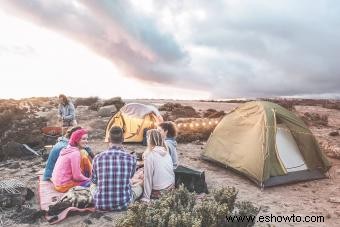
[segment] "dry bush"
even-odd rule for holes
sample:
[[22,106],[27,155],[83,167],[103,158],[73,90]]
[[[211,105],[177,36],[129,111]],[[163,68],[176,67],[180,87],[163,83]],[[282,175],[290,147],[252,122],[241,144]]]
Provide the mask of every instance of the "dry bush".
[[165,104],[159,107],[159,111],[172,111],[177,108],[181,108],[182,106],[181,104],[177,103],[165,103]]
[[103,101],[103,106],[115,105],[117,109],[118,112],[125,104],[122,99],[121,97],[114,97]]
[[212,132],[215,128],[218,123],[221,119],[221,118],[210,119],[196,118],[180,118],[175,121],[178,129],[178,135],[176,139],[178,143],[189,143],[195,141],[206,141],[209,137]]
[[293,111],[294,109],[294,105],[297,105],[298,104],[298,100],[292,99],[262,99],[263,101],[267,101],[275,103],[285,108],[290,111]]
[[118,111],[126,104],[122,101],[121,97],[116,97],[102,101],[99,100],[91,104],[88,108],[89,110],[98,111],[101,107],[113,105],[116,107],[117,111]]
[[333,109],[340,110],[340,102],[339,100],[335,100],[329,101],[331,100],[325,100],[325,101],[322,105],[322,107],[330,109]]
[[307,125],[312,126],[328,126],[328,115],[321,115],[317,113],[315,113],[305,112],[301,118]]
[[88,107],[89,110],[98,111],[103,105],[103,103],[99,101],[97,102],[96,102],[92,104]]
[[80,106],[90,106],[95,103],[98,102],[99,98],[97,97],[90,97],[86,98],[77,98],[74,103],[75,107]]
[[[223,188],[216,191],[201,200],[195,200],[195,194],[190,192],[181,185],[179,188],[162,195],[159,200],[155,200],[150,203],[141,203],[137,202],[131,205],[125,215],[118,220],[117,226],[138,226],[143,227],[147,226],[160,227],[164,227],[169,226],[173,227],[177,226],[186,227],[206,227],[229,226],[233,226],[234,223],[228,223],[225,217],[239,214],[256,216],[260,210],[255,207],[249,202],[241,203],[241,205],[237,205],[235,211],[233,212],[234,203],[238,191],[234,188]],[[251,226],[255,223],[236,223],[240,226]]]
[[339,147],[336,145],[331,144],[328,142],[320,142],[320,147],[325,154],[329,157],[333,158],[340,159],[340,147]]
[[1,104],[0,109],[0,161],[8,157],[16,156],[16,154],[6,147],[8,143],[16,142],[21,144],[25,143],[32,147],[42,147],[44,144],[44,139],[41,133],[40,128],[47,126],[47,119],[42,117],[38,117],[33,113],[24,107],[19,107],[20,101],[17,101],[15,105],[11,100],[9,104],[5,102]]
[[223,111],[218,111],[214,109],[208,109],[203,113],[203,117],[208,118],[219,118],[224,116],[225,115],[227,114]]
[[189,118],[187,117],[193,118],[200,117],[200,115],[193,107],[189,106],[184,106],[178,103],[167,103],[159,107],[159,110],[162,111],[166,111],[162,116],[165,121],[174,121],[179,118]]

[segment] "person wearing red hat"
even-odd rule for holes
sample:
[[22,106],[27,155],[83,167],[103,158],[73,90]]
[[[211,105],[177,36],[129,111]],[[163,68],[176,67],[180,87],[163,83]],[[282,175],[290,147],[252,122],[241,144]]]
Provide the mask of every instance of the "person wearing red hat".
[[53,171],[51,180],[54,185],[56,190],[60,192],[67,192],[71,188],[75,186],[89,186],[90,178],[85,176],[81,169],[82,161],[81,151],[87,146],[88,141],[88,132],[84,129],[79,129],[72,133],[68,146],[61,151],[56,163]]

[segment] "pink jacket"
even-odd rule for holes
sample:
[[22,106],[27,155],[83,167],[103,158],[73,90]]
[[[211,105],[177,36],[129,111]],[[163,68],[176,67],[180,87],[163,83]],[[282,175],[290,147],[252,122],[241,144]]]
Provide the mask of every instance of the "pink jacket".
[[62,149],[56,163],[53,171],[51,180],[55,186],[59,186],[64,185],[72,181],[76,181],[80,182],[85,181],[90,179],[86,177],[81,173],[80,163],[81,161],[81,155],[79,149],[75,147],[68,145],[66,148]]

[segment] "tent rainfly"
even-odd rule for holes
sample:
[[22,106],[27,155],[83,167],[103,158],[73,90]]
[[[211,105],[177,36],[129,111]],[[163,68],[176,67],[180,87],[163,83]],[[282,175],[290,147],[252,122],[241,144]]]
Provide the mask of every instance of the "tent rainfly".
[[124,129],[124,142],[142,142],[143,140],[144,133],[146,129],[155,128],[158,123],[163,122],[162,117],[157,108],[154,107],[154,106],[137,103],[129,103],[122,107],[116,114],[112,116],[108,123],[106,127],[106,132],[105,141],[108,142],[110,129],[114,126],[118,126]]
[[301,181],[320,179],[325,177],[325,172],[330,168],[330,164],[325,156],[321,151],[315,138],[303,121],[294,114],[286,109],[274,103],[262,101],[254,101],[243,104],[224,117],[216,127],[208,140],[202,155],[203,158],[212,161],[217,162],[238,172],[249,178],[261,187],[265,187]]

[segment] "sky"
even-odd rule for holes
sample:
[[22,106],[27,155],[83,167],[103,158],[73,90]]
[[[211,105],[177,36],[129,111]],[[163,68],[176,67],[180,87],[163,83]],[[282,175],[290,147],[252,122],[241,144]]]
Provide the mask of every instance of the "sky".
[[97,96],[103,98],[118,96],[125,98],[216,99],[270,97],[340,98],[340,3],[335,0],[315,0],[312,5],[309,0],[223,0],[189,0],[183,1],[127,0],[0,0],[0,98],[18,98],[38,96],[56,96],[61,93],[76,97]]

